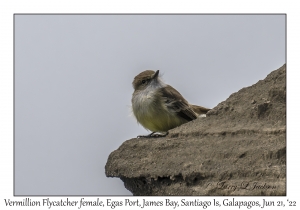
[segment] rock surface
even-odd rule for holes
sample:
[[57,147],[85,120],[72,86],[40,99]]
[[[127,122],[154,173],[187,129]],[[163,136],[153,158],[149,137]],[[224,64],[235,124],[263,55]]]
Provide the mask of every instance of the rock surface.
[[106,177],[119,177],[124,183],[125,187],[135,195],[286,195],[286,64],[272,72],[264,79],[249,87],[244,88],[237,92],[208,112],[206,118],[200,118],[171,130],[167,137],[154,139],[131,139],[126,141],[116,150],[110,154],[105,167]]

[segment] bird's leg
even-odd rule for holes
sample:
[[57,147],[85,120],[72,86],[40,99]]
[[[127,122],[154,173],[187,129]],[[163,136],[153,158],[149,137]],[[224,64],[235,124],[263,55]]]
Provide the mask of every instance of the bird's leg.
[[156,133],[154,132],[151,133],[147,135],[140,135],[136,137],[138,138],[151,138],[152,136],[152,134]]
[[169,134],[168,130],[165,134],[161,134],[154,132],[153,132],[148,135],[140,135],[136,137],[138,138],[154,138],[165,137]]

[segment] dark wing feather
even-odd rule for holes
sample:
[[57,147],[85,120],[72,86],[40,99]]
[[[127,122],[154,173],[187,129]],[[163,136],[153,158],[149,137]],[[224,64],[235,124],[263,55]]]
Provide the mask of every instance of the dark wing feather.
[[171,86],[169,85],[167,85],[167,86],[161,89],[161,95],[166,104],[167,108],[174,112],[176,112],[177,115],[189,121],[196,119],[197,117],[196,113],[195,113],[189,105],[188,103],[178,91]]

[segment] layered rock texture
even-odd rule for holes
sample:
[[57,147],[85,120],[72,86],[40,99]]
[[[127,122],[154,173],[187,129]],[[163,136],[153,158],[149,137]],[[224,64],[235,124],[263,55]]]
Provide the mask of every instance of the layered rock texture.
[[206,118],[199,118],[174,129],[172,129],[167,137],[152,139],[143,138],[139,139],[134,138],[126,141],[116,150],[110,154],[105,168],[107,177],[119,177],[124,183],[125,187],[135,195],[286,195],[286,64],[272,72],[264,79],[249,87],[244,88],[230,96],[227,100],[222,102],[208,112]]

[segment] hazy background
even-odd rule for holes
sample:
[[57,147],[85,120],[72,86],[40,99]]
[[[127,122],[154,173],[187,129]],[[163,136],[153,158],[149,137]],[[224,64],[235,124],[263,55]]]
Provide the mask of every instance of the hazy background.
[[15,195],[132,195],[118,178],[106,178],[104,169],[109,153],[116,149],[126,140],[148,132],[131,116],[132,79],[140,72],[147,69],[160,70],[163,74],[164,81],[172,85],[191,103],[212,108],[229,97],[233,93],[244,87],[249,86],[264,78],[273,70],[277,69],[285,63],[285,15],[15,15],[15,140]]

